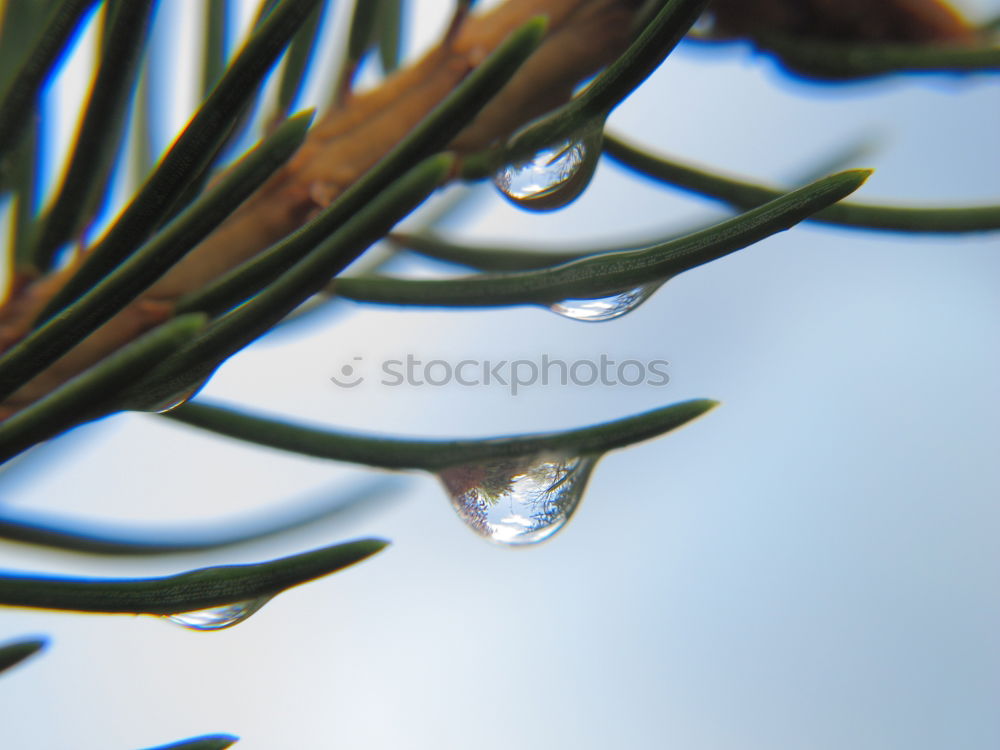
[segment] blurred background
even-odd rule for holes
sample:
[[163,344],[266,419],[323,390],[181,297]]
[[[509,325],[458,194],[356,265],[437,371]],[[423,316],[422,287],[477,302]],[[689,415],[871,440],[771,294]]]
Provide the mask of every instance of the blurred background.
[[[18,750],[138,748],[209,732],[239,734],[239,748],[635,748],[872,750],[1000,747],[1000,460],[1000,236],[921,236],[804,225],[672,280],[635,312],[602,325],[573,322],[536,307],[472,311],[412,310],[339,302],[269,335],[228,362],[203,390],[202,397],[332,427],[416,437],[487,436],[583,426],[699,396],[720,399],[723,406],[675,433],[607,456],[596,469],[582,506],[565,529],[543,545],[516,549],[489,544],[464,528],[434,477],[410,473],[352,512],[276,538],[208,553],[141,559],[102,559],[6,543],[0,547],[3,568],[81,575],[162,575],[211,564],[258,561],[369,534],[393,540],[388,551],[350,570],[286,592],[243,624],[220,632],[193,632],[150,617],[94,616],[11,609],[0,612],[0,642],[35,632],[52,637],[48,651],[0,681],[3,746]],[[1000,195],[1000,77],[923,75],[827,86],[791,78],[746,45],[707,48],[686,43],[611,117],[611,129],[665,153],[729,173],[788,185],[856,142],[872,146],[848,165],[877,169],[858,199],[911,204],[996,203]],[[4,515],[133,529],[224,528],[257,514],[345,497],[384,475],[347,465],[301,458],[222,440],[152,415],[128,414],[86,426],[23,457],[0,473]],[[723,209],[601,162],[591,188],[567,209],[550,214],[523,213],[482,183],[444,226],[457,238],[566,246],[654,236],[727,215]],[[670,362],[668,386],[532,386],[513,396],[502,386],[382,386],[375,377],[350,390],[329,381],[358,356],[366,367],[410,354],[420,359],[661,359]],[[171,0],[158,10],[150,91],[176,91],[153,128],[161,149],[192,112],[201,0]],[[91,28],[46,94],[47,175],[54,181],[94,54]],[[447,0],[419,0],[407,4],[406,54],[417,55],[440,36],[452,8]],[[388,270],[412,274],[453,273],[448,266],[401,258]],[[1000,14],[1000,2],[960,2],[972,19]],[[254,11],[248,1],[234,20],[234,46]],[[343,36],[344,7],[327,20],[332,41]],[[323,100],[324,92],[312,85],[300,106]]]

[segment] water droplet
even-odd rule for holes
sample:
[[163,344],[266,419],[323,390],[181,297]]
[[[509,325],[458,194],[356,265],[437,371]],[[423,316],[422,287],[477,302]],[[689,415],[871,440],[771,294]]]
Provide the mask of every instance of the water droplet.
[[521,545],[536,543],[548,538],[564,526],[578,506],[590,474],[598,458],[593,456],[573,457],[545,455],[513,459],[499,459],[490,463],[453,466],[440,472],[440,477],[450,495],[453,507],[466,524],[480,535],[499,543]]
[[206,378],[193,387],[187,387],[180,391],[161,397],[157,395],[147,399],[143,402],[139,401],[128,405],[128,408],[143,411],[162,414],[167,413],[183,405],[196,396],[204,386],[208,379]]
[[665,281],[659,281],[601,298],[585,299],[567,299],[551,305],[549,309],[562,316],[576,320],[588,322],[601,322],[617,318],[635,309],[655,293]]
[[194,395],[193,391],[182,396],[166,400],[153,406],[149,411],[161,414],[167,413],[185,404]]
[[269,595],[254,599],[236,602],[216,607],[194,611],[172,614],[164,618],[171,622],[195,630],[218,630],[235,625],[247,619],[264,606],[273,597]]
[[564,207],[577,198],[589,184],[598,163],[601,151],[602,128],[591,128],[580,137],[569,139],[537,153],[531,159],[504,167],[494,175],[494,183],[502,194],[518,206],[539,211],[554,210]]

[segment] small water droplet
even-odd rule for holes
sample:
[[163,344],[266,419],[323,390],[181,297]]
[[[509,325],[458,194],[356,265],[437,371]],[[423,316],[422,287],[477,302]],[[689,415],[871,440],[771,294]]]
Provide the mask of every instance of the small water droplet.
[[172,614],[164,618],[171,622],[195,630],[217,630],[233,626],[247,619],[264,606],[273,597],[269,595],[254,599],[236,602],[216,607],[194,611]]
[[453,466],[440,472],[440,477],[449,493],[453,507],[466,524],[480,535],[496,542],[512,545],[523,545],[537,543],[551,536],[564,526],[578,506],[590,474],[598,458],[593,456],[573,457],[544,455],[517,459],[499,459],[489,463]]
[[560,315],[571,319],[589,322],[602,322],[620,317],[635,309],[655,293],[665,281],[658,281],[601,298],[585,299],[569,299],[550,305],[549,309]]
[[539,211],[555,210],[564,207],[577,198],[589,184],[599,160],[603,134],[601,128],[593,128],[580,137],[569,139],[537,153],[526,161],[509,165],[498,171],[494,177],[494,183],[502,194],[518,206]]
[[150,411],[160,414],[165,414],[185,404],[194,395],[193,392],[177,398],[173,398],[157,404],[150,409]]
[[185,404],[197,395],[207,381],[207,378],[193,387],[189,387],[161,398],[157,400],[149,399],[144,403],[137,403],[129,406],[128,408],[161,414],[167,413]]

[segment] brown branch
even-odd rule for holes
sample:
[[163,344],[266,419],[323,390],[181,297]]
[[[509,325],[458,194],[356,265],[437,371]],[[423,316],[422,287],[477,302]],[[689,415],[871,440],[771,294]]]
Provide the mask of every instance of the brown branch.
[[[369,92],[350,97],[344,106],[327,113],[312,129],[305,143],[286,165],[240,207],[226,222],[131,304],[0,405],[0,419],[40,397],[171,315],[176,300],[242,263],[296,229],[366,172],[425,116],[512,31],[534,16],[547,15],[550,26],[544,42],[505,88],[451,144],[458,153],[477,151],[510,134],[519,126],[567,100],[576,84],[616,57],[629,41],[640,0],[510,0],[490,12],[467,17],[458,34],[445,39],[440,45]],[[4,350],[26,335],[33,319],[74,270],[69,267],[19,288],[0,309],[0,350]]]

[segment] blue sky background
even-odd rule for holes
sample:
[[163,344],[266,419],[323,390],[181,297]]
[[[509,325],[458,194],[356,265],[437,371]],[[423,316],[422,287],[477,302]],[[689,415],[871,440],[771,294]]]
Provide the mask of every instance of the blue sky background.
[[[0,546],[0,565],[11,569],[115,575],[163,574],[209,564],[259,560],[362,535],[386,536],[394,546],[355,569],[285,593],[244,624],[215,634],[190,632],[150,618],[103,617],[11,610],[0,614],[0,641],[33,632],[52,636],[48,652],[2,680],[4,745],[14,748],[136,748],[216,730],[235,733],[246,750],[298,747],[432,748],[673,747],[695,750],[996,748],[1000,743],[1000,545],[999,295],[1000,241],[995,235],[916,236],[804,225],[671,281],[647,304],[618,321],[586,325],[530,308],[461,312],[344,305],[260,341],[217,372],[203,396],[334,426],[414,436],[480,436],[562,428],[598,422],[693,397],[719,398],[724,405],[692,426],[603,459],[576,516],[562,533],[539,547],[512,550],[488,545],[464,529],[434,478],[414,474],[394,501],[347,520],[216,553],[134,561],[97,559]],[[684,45],[611,119],[613,129],[667,153],[758,180],[789,181],[852,141],[874,137],[878,146],[857,163],[877,169],[858,199],[936,204],[995,203],[1000,195],[1000,78],[927,76],[828,87],[791,80],[741,46],[718,54]],[[130,523],[219,521],[356,486],[372,472],[223,442],[147,415],[124,415],[77,431],[7,470],[5,500],[16,511]],[[588,193],[561,213],[533,216],[509,206],[486,187],[453,231],[461,237],[573,244],[650,234],[724,215],[723,209],[602,164]],[[668,387],[533,387],[514,397],[502,388],[335,388],[328,378],[358,355],[373,364],[410,353],[425,359],[610,358],[670,361]],[[421,1],[410,30],[418,40],[432,39],[450,4]],[[393,270],[444,273],[444,266],[409,263]],[[988,16],[1000,7],[986,2],[964,6]]]

